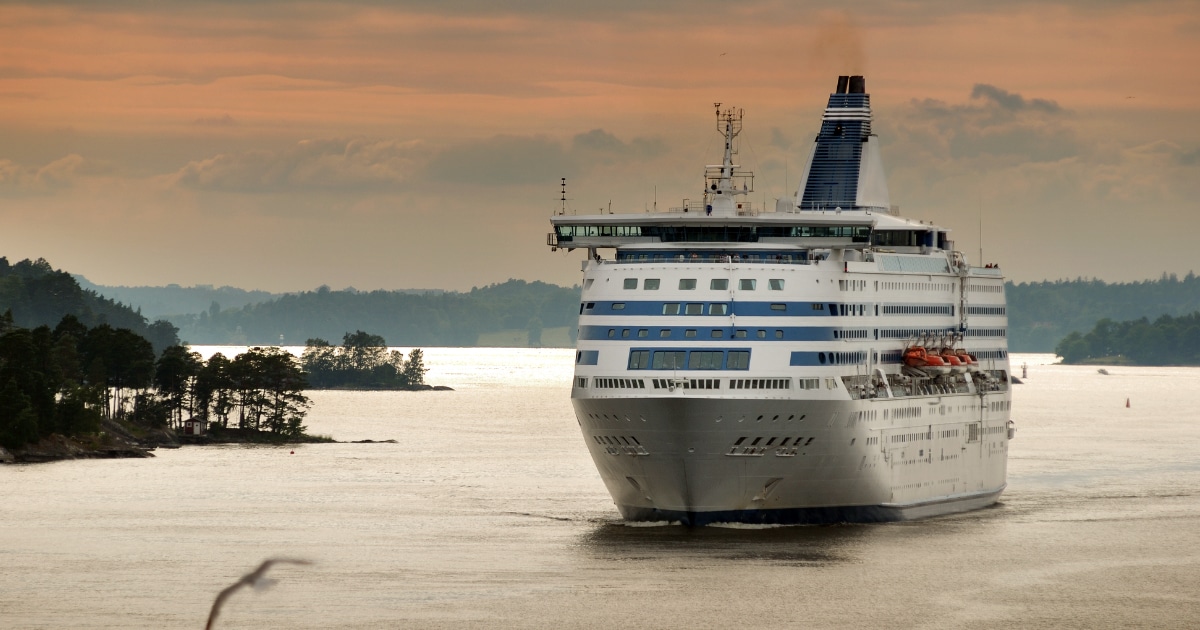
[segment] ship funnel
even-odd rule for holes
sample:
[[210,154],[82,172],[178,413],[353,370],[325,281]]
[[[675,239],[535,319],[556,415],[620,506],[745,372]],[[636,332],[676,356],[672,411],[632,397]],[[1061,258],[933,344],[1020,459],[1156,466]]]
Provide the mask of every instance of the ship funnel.
[[872,119],[869,94],[865,93],[865,78],[861,75],[838,76],[837,92],[830,94],[816,141],[813,145],[795,197],[795,207],[802,211],[830,211],[837,209],[848,211],[875,210],[886,213],[891,205],[877,137],[871,131]]

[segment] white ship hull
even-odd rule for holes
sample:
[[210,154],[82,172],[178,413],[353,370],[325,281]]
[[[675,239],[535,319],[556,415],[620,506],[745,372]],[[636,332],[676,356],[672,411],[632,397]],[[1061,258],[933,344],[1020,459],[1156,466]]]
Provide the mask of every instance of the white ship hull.
[[[979,395],[846,402],[748,399],[726,400],[688,396],[688,390],[677,390],[679,395],[660,398],[574,400],[575,409],[590,452],[604,482],[623,518],[639,521],[676,521],[691,525],[725,522],[756,523],[819,523],[905,520],[976,509],[994,503],[1005,487],[1007,452],[1007,415],[985,411],[1004,397],[998,393],[983,397],[982,414]],[[945,407],[956,410],[915,424],[883,422],[884,409],[910,408],[915,402],[934,410]],[[981,427],[978,439],[968,443],[972,423]],[[891,436],[914,436],[904,442],[890,443]]]

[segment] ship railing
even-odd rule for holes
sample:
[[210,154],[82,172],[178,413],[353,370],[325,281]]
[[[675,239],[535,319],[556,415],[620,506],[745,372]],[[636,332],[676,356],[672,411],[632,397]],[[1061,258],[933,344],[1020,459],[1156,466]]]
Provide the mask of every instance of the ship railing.
[[765,258],[753,259],[732,259],[727,256],[706,256],[702,255],[694,257],[684,254],[667,258],[650,258],[642,259],[624,258],[615,260],[611,259],[602,259],[597,262],[601,264],[691,264],[698,263],[748,265],[812,265],[820,262],[816,260],[778,259]]
[[[693,201],[684,199],[682,205],[667,208],[669,213],[685,214],[706,215],[707,211],[707,204],[703,201]],[[736,212],[737,216],[758,216],[762,212],[762,208],[748,201],[744,201],[736,204]]]

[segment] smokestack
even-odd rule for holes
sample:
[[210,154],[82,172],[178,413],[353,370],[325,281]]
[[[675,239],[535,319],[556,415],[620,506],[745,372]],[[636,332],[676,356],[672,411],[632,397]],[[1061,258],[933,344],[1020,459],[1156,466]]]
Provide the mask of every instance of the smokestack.
[[836,93],[843,94],[847,92],[847,88],[850,77],[848,76],[838,76],[837,88]]
[[[849,84],[848,93],[855,94],[865,94],[865,80],[863,76],[859,75],[849,76]],[[839,82],[842,80],[839,77]]]

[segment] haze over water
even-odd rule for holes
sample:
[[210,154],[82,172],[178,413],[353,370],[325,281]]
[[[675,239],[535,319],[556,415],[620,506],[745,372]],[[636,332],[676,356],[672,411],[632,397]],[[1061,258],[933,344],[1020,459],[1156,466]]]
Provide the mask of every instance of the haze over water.
[[101,460],[0,467],[0,626],[16,628],[202,628],[214,595],[269,557],[309,558],[315,566],[275,566],[276,586],[263,592],[239,591],[226,603],[218,628],[568,627],[819,627],[1008,628],[1189,627],[1200,621],[1200,369],[1110,367],[1108,377],[1093,368],[1050,365],[1048,355],[1013,355],[1014,373],[1028,361],[1028,379],[1013,392],[1017,435],[1010,448],[1009,486],[997,507],[968,514],[908,523],[774,528],[631,526],[621,522],[589,458],[569,403],[572,350],[425,349],[430,383],[454,386],[454,392],[314,392],[308,431],[346,440],[395,438],[398,444],[184,447],[144,460]]

